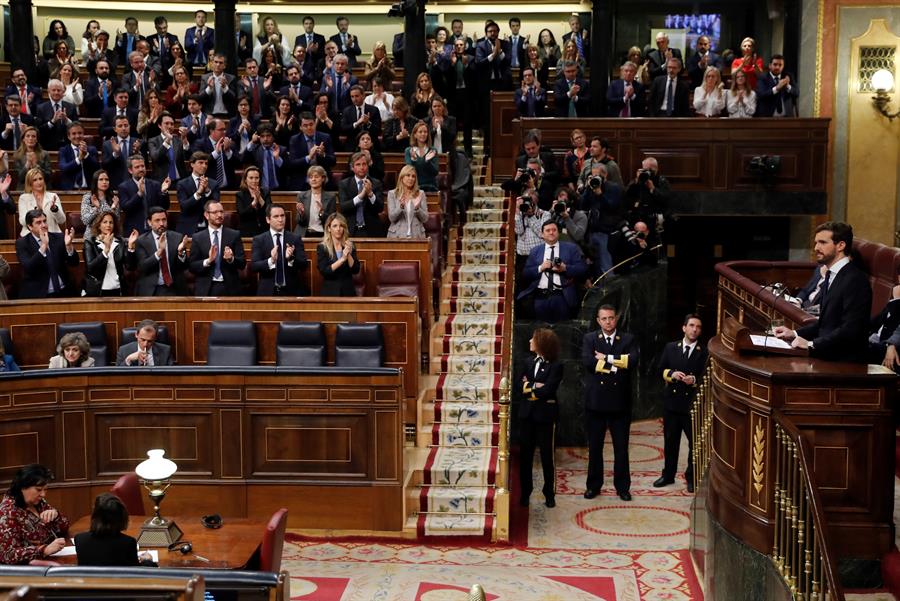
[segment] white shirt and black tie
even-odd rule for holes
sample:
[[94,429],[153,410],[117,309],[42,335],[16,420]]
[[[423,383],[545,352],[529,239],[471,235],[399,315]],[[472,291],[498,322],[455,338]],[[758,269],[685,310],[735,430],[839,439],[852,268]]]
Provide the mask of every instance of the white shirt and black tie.
[[[552,245],[548,244],[544,244],[544,257],[543,261],[549,261],[551,264],[551,268],[541,272],[541,277],[537,287],[542,290],[558,290],[562,288],[562,281],[559,273],[552,271],[553,261],[559,257],[559,242]],[[552,281],[552,289],[550,286]],[[539,265],[539,271],[541,269]]]

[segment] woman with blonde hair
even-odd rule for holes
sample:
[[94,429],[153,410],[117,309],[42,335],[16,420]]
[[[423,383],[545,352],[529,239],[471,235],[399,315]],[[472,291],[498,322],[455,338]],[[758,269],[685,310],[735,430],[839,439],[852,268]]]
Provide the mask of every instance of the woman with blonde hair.
[[317,245],[317,267],[323,279],[320,296],[338,296],[349,297],[356,296],[356,292],[353,282],[353,275],[359,273],[360,267],[356,254],[355,246],[350,239],[347,222],[343,215],[336,213],[332,213],[325,222],[325,233],[323,241]]
[[377,77],[388,82],[394,80],[395,74],[391,60],[387,54],[386,44],[382,41],[377,41],[373,47],[371,59],[365,62],[363,78],[370,82]]
[[396,188],[388,192],[387,202],[390,224],[387,235],[388,238],[425,238],[426,234],[424,225],[428,218],[427,202],[425,192],[419,189],[415,167],[404,165],[398,175]]
[[416,79],[416,90],[412,99],[410,112],[416,119],[426,119],[431,107],[431,102],[436,93],[434,89],[432,80],[430,76],[427,72],[421,72]]
[[584,77],[585,60],[578,51],[577,44],[570,38],[564,45],[562,53],[562,57],[558,62],[556,66],[556,72],[560,77],[563,70],[563,66],[566,61],[571,61],[576,64],[578,71],[578,77]]
[[638,67],[637,68],[635,78],[638,82],[647,87],[651,82],[649,67],[650,59],[644,57],[641,49],[635,45],[628,49],[627,62],[631,62]]
[[81,332],[70,332],[62,336],[57,347],[57,354],[50,358],[49,362],[48,369],[85,368],[94,366],[95,362],[94,358],[90,356],[90,344],[85,335]]
[[694,108],[698,116],[709,117],[719,117],[725,108],[726,101],[720,71],[715,67],[710,66],[705,69],[703,84],[695,89],[693,97],[693,102]]
[[535,78],[539,81],[541,86],[546,89],[548,86],[549,70],[549,66],[548,62],[541,58],[539,48],[533,44],[526,47],[526,63],[520,70],[520,75],[524,68],[530,67],[534,70]]
[[49,153],[41,147],[37,128],[29,126],[24,129],[21,138],[22,142],[13,154],[14,166],[18,176],[17,182],[20,189],[24,185],[28,171],[37,168],[44,176],[45,180],[51,178],[51,165]]
[[284,37],[280,30],[274,17],[269,15],[259,18],[259,29],[253,50],[253,57],[261,66],[263,62],[262,56],[267,50],[272,49],[275,54],[277,62],[286,66],[291,64],[291,58],[285,49]]
[[25,178],[24,193],[19,196],[18,204],[19,221],[22,227],[20,236],[27,236],[30,232],[25,223],[25,216],[29,211],[37,208],[43,210],[47,218],[48,231],[52,233],[62,233],[61,227],[66,221],[66,216],[58,195],[47,190],[44,174],[39,168],[32,168],[26,174]]
[[742,56],[733,59],[731,69],[732,79],[738,71],[742,71],[746,75],[749,86],[751,90],[755,90],[758,75],[764,72],[764,63],[762,58],[757,55],[756,50],[756,41],[751,37],[745,37],[741,43]]
[[749,78],[744,71],[738,70],[732,74],[732,85],[730,90],[726,95],[726,102],[728,117],[733,118],[750,118],[754,116],[756,108],[756,96],[755,92],[749,85]]
[[432,144],[431,134],[428,125],[423,121],[419,121],[413,128],[410,138],[410,146],[404,150],[404,160],[406,164],[414,167],[419,181],[419,186],[425,191],[437,191],[437,177],[439,169],[439,164],[436,150]]

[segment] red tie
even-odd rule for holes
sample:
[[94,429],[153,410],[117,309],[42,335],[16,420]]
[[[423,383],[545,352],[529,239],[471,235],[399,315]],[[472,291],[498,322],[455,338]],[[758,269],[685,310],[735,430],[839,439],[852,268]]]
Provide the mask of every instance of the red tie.
[[166,287],[171,287],[173,283],[173,280],[168,262],[167,252],[164,248],[159,258],[163,282]]
[[22,105],[21,108],[21,112],[25,114],[30,114],[28,105],[26,92],[26,88],[24,86],[20,88],[20,97]]

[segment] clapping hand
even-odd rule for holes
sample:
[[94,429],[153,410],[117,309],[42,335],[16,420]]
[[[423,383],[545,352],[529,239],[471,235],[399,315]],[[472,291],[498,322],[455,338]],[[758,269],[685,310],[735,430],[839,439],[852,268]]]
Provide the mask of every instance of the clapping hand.
[[218,246],[213,244],[210,248],[208,255],[208,260],[209,264],[213,264],[218,256]]
[[139,236],[139,232],[135,229],[133,229],[130,234],[128,240],[128,244],[129,250],[133,250],[136,242]]
[[[169,189],[172,183],[172,182],[171,178],[167,176],[165,180],[161,183],[161,191],[165,193],[166,191],[167,193]],[[142,179],[142,184],[144,180]]]
[[286,260],[289,260],[293,258],[295,247],[293,244],[287,244],[285,247],[285,256]]
[[223,259],[227,262],[231,263],[234,259],[234,254],[232,248],[229,246],[225,246],[223,252]]
[[64,243],[67,249],[71,249],[73,240],[75,236],[75,232],[73,228],[70,228],[65,231],[64,238]]
[[177,251],[179,255],[183,254],[187,248],[190,242],[190,238],[186,235],[184,235],[180,243],[177,248]]

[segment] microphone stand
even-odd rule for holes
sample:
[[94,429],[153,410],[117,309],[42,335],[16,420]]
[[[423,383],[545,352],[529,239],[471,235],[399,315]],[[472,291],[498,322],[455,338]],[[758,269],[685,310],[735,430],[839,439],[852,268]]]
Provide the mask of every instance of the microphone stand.
[[[772,285],[775,292],[773,296],[773,300],[771,305],[772,311],[772,317],[774,318],[778,299],[787,292],[788,288],[786,285],[777,283]],[[765,328],[764,332],[763,351],[763,357],[768,354],[767,340],[769,336],[769,331],[772,330],[774,336],[774,329],[771,328],[771,319],[769,326]]]

